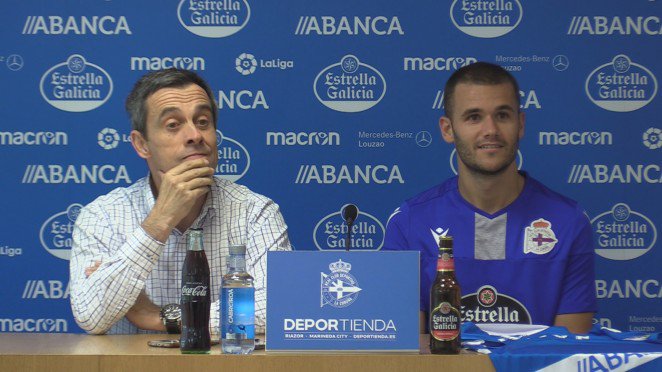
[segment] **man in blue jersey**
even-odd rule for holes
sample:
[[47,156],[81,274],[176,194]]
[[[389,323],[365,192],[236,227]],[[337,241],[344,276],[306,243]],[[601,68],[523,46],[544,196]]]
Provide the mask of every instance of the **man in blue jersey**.
[[462,289],[462,320],[478,323],[520,323],[565,326],[572,332],[583,333],[590,329],[593,315],[597,308],[594,284],[594,253],[590,220],[576,202],[550,190],[524,172],[518,172],[515,160],[519,141],[524,133],[525,115],[519,109],[519,87],[513,76],[497,65],[480,62],[459,69],[449,79],[445,88],[445,114],[440,121],[441,134],[446,142],[455,144],[458,157],[458,175],[406,201],[389,217],[384,246],[384,250],[416,250],[421,252],[421,328],[423,332],[430,299],[430,287],[435,278],[439,235],[453,235],[456,275]]

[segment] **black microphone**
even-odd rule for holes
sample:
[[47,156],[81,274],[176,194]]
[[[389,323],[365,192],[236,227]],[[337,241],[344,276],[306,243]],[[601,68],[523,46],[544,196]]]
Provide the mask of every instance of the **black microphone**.
[[342,209],[342,217],[345,221],[347,225],[348,229],[346,237],[346,251],[350,251],[351,241],[351,231],[355,220],[358,214],[358,209],[356,205],[350,204],[346,204]]

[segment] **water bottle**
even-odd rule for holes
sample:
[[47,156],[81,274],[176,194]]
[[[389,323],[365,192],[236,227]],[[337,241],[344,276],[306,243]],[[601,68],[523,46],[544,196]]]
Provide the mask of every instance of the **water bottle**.
[[222,341],[222,352],[228,354],[251,354],[254,349],[255,327],[255,311],[253,278],[246,272],[245,263],[245,253],[247,248],[243,245],[230,247],[226,273],[223,277],[221,286],[220,329]]

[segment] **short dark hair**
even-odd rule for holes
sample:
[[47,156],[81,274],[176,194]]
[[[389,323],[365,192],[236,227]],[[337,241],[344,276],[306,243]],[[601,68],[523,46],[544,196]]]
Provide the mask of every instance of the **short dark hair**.
[[509,83],[512,85],[516,101],[520,103],[519,86],[515,78],[507,71],[502,67],[498,65],[485,62],[477,62],[463,67],[454,72],[447,81],[444,91],[444,104],[446,116],[450,117],[452,113],[454,93],[456,86],[461,83],[469,84],[488,85],[496,85],[504,83]]
[[158,90],[166,88],[183,88],[189,85],[194,84],[200,86],[206,93],[211,103],[214,128],[217,124],[218,107],[211,89],[207,82],[194,72],[187,70],[175,68],[171,68],[162,70],[151,72],[141,77],[136,83],[127,98],[125,104],[125,108],[131,119],[132,129],[141,133],[145,138],[147,137],[146,128],[147,111],[146,106],[147,99]]

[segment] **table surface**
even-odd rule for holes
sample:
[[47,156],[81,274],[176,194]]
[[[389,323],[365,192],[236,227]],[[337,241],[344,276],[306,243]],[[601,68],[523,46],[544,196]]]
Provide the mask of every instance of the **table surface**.
[[449,371],[494,371],[488,356],[471,352],[464,351],[459,355],[433,355],[428,352],[428,335],[421,335],[421,353],[324,353],[320,352],[302,353],[272,353],[259,350],[248,356],[222,355],[219,346],[212,347],[211,355],[182,355],[178,348],[154,348],[147,345],[148,340],[175,338],[157,334],[141,335],[106,335],[100,336],[80,334],[46,334],[2,333],[0,337],[0,371],[10,370],[23,371],[96,371],[133,370],[141,372],[157,371],[162,372],[201,369],[208,370],[223,368],[238,368],[251,370],[288,371],[324,371],[343,372],[359,369],[363,371],[414,371],[437,370],[441,367]]

